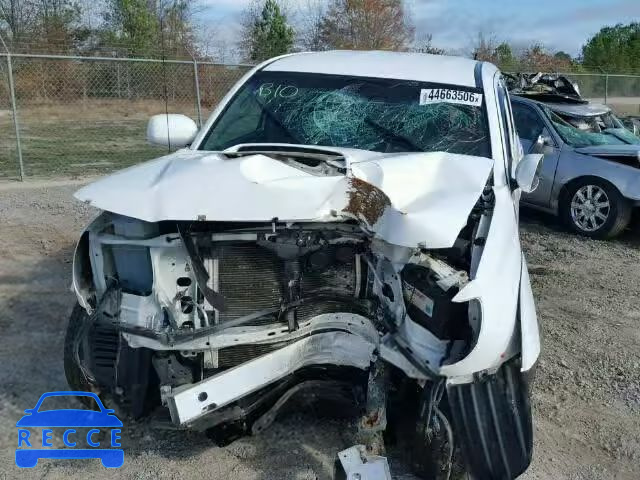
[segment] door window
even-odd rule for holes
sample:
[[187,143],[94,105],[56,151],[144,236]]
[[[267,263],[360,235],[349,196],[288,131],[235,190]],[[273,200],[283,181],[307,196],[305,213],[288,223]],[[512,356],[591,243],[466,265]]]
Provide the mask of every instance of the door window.
[[530,142],[534,143],[542,133],[545,127],[544,123],[538,114],[531,107],[517,103],[512,104],[515,123],[517,132],[521,139],[529,140]]

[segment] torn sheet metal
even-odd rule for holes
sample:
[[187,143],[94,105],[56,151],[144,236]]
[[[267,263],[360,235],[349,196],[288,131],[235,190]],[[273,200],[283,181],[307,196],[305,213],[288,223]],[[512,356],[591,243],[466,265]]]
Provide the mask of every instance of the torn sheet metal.
[[407,247],[446,248],[453,244],[485,186],[493,165],[492,159],[443,152],[388,154],[361,152],[354,155],[352,150],[330,149],[344,155],[347,175],[324,176],[314,175],[262,154],[231,159],[219,153],[185,150],[116,173],[80,189],[75,197],[101,209],[151,222],[167,220],[246,221],[333,221],[355,217],[376,236],[390,243]]
[[313,335],[208,378],[198,383],[178,388],[166,395],[172,419],[176,424],[190,423],[202,416],[287,376],[306,366],[327,364],[341,366],[349,366],[366,370],[375,359],[374,352],[376,345],[359,336],[343,332],[328,332]]
[[386,194],[393,208],[385,210],[385,214],[372,228],[377,236],[392,244],[410,247],[421,245],[427,248],[447,248],[453,245],[461,229],[466,225],[469,214],[484,189],[493,165],[493,160],[486,158],[440,152],[395,155],[369,161],[352,164],[353,176],[373,185]]
[[358,314],[345,312],[327,313],[314,316],[292,332],[282,329],[280,324],[256,325],[245,325],[237,327],[229,327],[210,335],[180,340],[175,340],[170,343],[164,343],[156,339],[129,333],[122,334],[130,347],[135,348],[149,348],[157,351],[178,349],[187,351],[192,350],[211,350],[251,344],[264,345],[285,341],[296,341],[303,338],[323,331],[336,330],[341,330],[360,337],[375,345],[379,344],[379,335],[376,329],[369,319]]
[[338,458],[347,480],[390,480],[392,479],[388,463],[386,457],[367,454],[366,449],[364,445],[355,445],[338,453]]
[[511,74],[503,73],[510,93],[525,96],[542,101],[549,100],[568,102],[573,102],[579,104],[586,104],[589,102],[581,97],[578,85],[566,76],[548,73],[539,72],[537,73],[521,73]]

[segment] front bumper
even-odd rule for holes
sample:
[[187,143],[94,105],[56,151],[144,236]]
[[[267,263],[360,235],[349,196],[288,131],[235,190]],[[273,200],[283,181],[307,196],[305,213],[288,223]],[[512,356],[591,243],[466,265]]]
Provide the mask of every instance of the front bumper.
[[164,387],[163,398],[170,410],[172,421],[179,425],[191,424],[207,414],[215,411],[267,386],[285,378],[308,366],[322,365],[342,367],[354,367],[366,371],[375,359],[377,345],[373,340],[348,332],[346,327],[344,331],[331,331],[312,334],[291,344],[196,383],[171,389]]

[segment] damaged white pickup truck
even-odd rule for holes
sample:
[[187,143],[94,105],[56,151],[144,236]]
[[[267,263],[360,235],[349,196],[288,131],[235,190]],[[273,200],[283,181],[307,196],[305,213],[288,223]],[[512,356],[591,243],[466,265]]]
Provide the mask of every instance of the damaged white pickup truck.
[[431,478],[447,478],[455,449],[476,479],[513,479],[527,468],[533,451],[529,382],[541,345],[529,277],[517,234],[519,193],[535,189],[541,154],[524,155],[514,128],[508,95],[498,70],[491,64],[453,57],[403,53],[338,51],[289,55],[267,61],[246,74],[221,102],[201,130],[187,116],[163,115],[150,119],[148,140],[182,150],[109,176],[79,190],[75,197],[103,210],[80,237],[73,264],[73,285],[78,301],[69,323],[65,347],[65,370],[71,387],[102,392],[140,417],[162,404],[176,425],[211,431],[221,438],[259,432],[269,424],[288,400],[305,390],[347,393],[361,409],[360,430],[370,446],[378,442],[386,424],[387,395],[401,383],[412,385],[419,401],[416,416],[416,468]]

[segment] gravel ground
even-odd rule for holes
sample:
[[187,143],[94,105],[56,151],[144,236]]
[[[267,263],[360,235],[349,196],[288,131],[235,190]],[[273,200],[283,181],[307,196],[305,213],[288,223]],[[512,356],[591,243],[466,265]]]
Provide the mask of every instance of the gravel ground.
[[[330,478],[335,452],[350,445],[350,429],[344,420],[321,419],[301,412],[282,418],[260,436],[241,439],[224,448],[214,447],[202,434],[160,430],[147,423],[127,422],[122,435],[126,458],[122,469],[106,471],[97,460],[78,462],[43,460],[34,470],[20,470],[13,464],[16,441],[15,423],[26,409],[33,406],[42,392],[67,389],[62,367],[62,353],[65,325],[75,299],[69,290],[72,246],[77,236],[92,214],[91,209],[71,198],[79,182],[31,182],[24,184],[0,184],[0,324],[3,340],[0,356],[0,478],[90,478],[164,479],[183,478],[301,479]],[[640,479],[640,341],[638,294],[640,279],[640,234],[629,232],[620,240],[606,242],[587,240],[562,232],[550,218],[528,213],[523,217],[522,240],[526,251],[543,331],[543,353],[538,370],[534,394],[535,422],[535,459],[524,479],[583,480]],[[389,453],[392,469],[398,478],[409,479],[402,452],[391,449]]]

